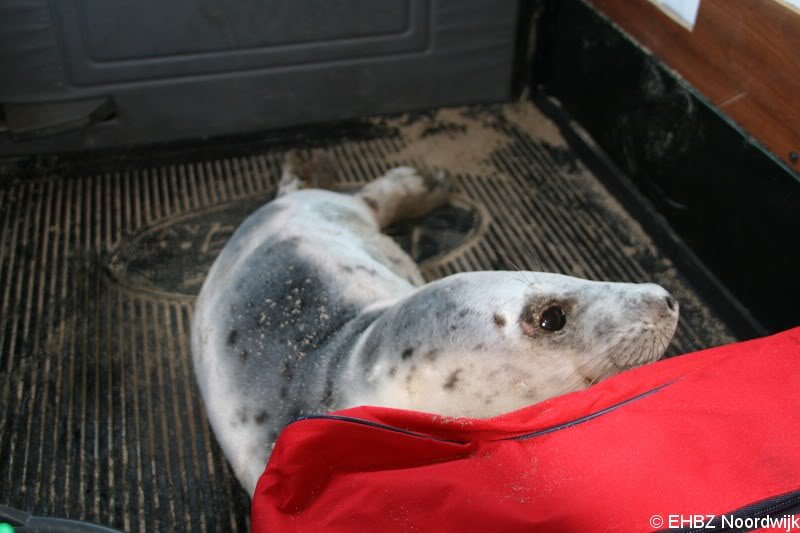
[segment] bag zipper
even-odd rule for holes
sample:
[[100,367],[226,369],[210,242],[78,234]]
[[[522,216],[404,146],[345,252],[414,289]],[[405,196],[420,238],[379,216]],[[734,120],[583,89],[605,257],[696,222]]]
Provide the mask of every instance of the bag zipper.
[[507,438],[500,440],[524,440],[548,434],[583,423],[615,410],[628,404],[656,393],[675,382],[671,381],[647,391],[595,412],[573,420],[531,432],[526,434]]
[[[628,404],[656,393],[675,382],[671,381],[605,408],[581,417],[559,424],[521,435],[496,439],[496,441],[511,440],[524,440],[547,434],[583,423],[618,409]],[[292,424],[306,420],[331,420],[357,424],[395,432],[415,437],[456,444],[465,444],[469,441],[451,440],[414,432],[404,429],[362,419],[347,416],[324,414],[302,416],[291,421],[284,428]]]

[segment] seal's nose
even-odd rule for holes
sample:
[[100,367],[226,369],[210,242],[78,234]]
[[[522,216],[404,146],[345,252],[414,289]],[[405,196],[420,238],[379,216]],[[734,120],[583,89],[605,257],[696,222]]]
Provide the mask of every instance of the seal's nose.
[[672,320],[679,314],[679,305],[676,299],[665,289],[659,285],[648,283],[641,286],[643,294],[642,304],[648,309],[650,313],[653,313],[657,320],[666,319]]

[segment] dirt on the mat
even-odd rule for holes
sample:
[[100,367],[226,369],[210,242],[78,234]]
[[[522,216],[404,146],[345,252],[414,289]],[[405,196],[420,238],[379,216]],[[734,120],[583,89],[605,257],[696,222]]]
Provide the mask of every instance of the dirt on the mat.
[[387,121],[387,125],[397,128],[406,144],[402,150],[389,156],[388,161],[400,164],[411,162],[432,168],[445,169],[454,174],[485,174],[496,172],[487,162],[492,153],[509,142],[509,137],[494,129],[486,127],[479,118],[470,117],[465,114],[468,108],[448,108],[434,112],[430,115],[422,116],[406,115]]

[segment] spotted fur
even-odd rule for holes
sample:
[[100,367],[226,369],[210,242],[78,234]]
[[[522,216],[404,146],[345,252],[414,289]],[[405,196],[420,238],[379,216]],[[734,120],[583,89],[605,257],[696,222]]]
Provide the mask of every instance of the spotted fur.
[[[352,194],[302,188],[304,182],[287,164],[278,197],[251,215],[237,230],[212,267],[198,298],[192,334],[192,350],[197,380],[213,430],[240,483],[251,494],[268,458],[274,439],[285,424],[302,415],[366,404],[421,410],[455,416],[488,417],[586,386],[612,373],[657,359],[663,353],[675,330],[679,312],[666,291],[659,286],[593,282],[554,274],[526,272],[480,272],[457,274],[425,285],[415,263],[379,229],[401,218],[422,215],[447,200],[448,185],[442,177],[423,177],[408,167],[397,168]],[[536,326],[539,313],[553,304],[562,307],[568,320],[560,331],[546,331]]]

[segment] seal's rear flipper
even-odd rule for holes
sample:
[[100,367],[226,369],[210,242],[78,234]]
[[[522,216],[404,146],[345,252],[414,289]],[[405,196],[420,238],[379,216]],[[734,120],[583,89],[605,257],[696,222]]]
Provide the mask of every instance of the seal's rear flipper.
[[334,184],[338,179],[338,170],[334,161],[327,153],[317,150],[313,151],[309,156],[297,150],[288,152],[283,165],[277,195],[279,196],[305,188],[332,189]]
[[446,203],[450,196],[451,186],[449,178],[445,172],[440,170],[432,173],[426,173],[420,172],[410,167],[398,167],[390,170],[385,174],[374,181],[367,184],[356,195],[373,210],[380,226],[385,227],[399,221],[423,216]]

